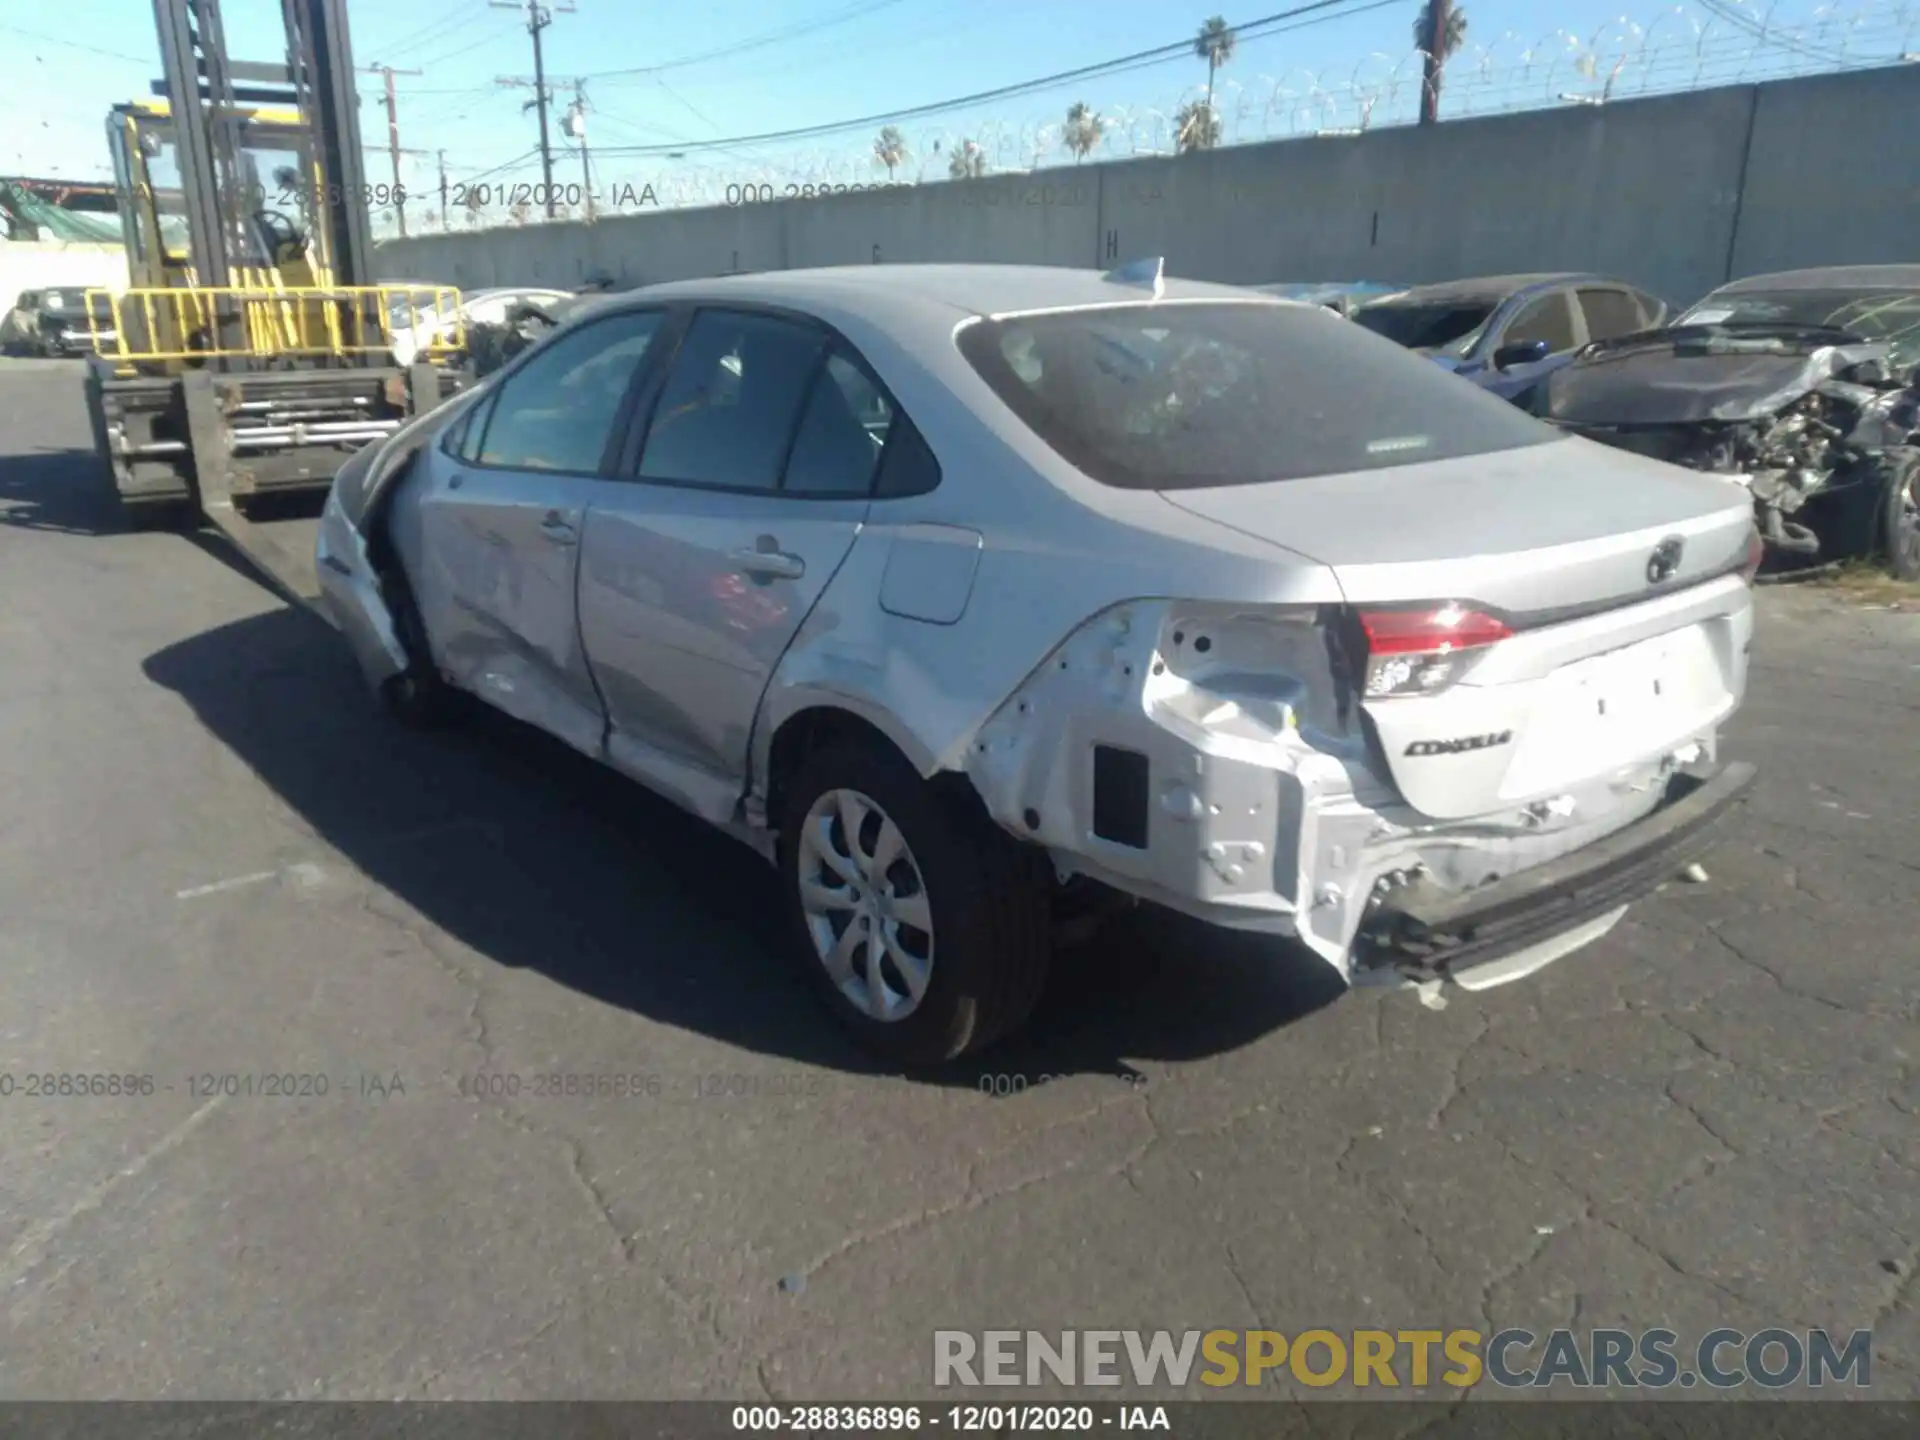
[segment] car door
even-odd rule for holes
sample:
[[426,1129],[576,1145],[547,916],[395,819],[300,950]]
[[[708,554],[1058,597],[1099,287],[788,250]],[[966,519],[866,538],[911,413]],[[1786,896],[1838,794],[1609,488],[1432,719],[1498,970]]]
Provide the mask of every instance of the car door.
[[605,722],[579,643],[575,599],[579,536],[593,485],[615,453],[641,368],[666,316],[658,309],[613,314],[554,339],[503,378],[496,396],[452,437],[454,449],[434,449],[421,478],[412,543],[397,535],[437,663],[454,684],[590,753],[598,750]]
[[773,670],[854,543],[866,515],[891,410],[865,366],[822,327],[788,315],[721,308],[699,309],[647,404],[650,417],[623,478],[599,482],[586,522],[579,585],[582,636],[608,713],[608,754],[615,764],[700,811],[732,804],[744,779],[754,717]]

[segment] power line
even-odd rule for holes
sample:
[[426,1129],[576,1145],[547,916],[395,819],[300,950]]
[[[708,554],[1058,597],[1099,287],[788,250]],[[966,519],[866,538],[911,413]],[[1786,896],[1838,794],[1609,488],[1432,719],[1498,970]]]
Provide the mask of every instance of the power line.
[[[621,148],[622,155],[662,154],[689,149],[715,150],[829,136],[847,131],[926,117],[989,102],[1052,89],[1069,82],[1151,67],[1192,53],[1194,41],[1190,38],[1122,57],[957,98],[869,116],[789,130],[672,145]],[[1267,38],[1249,33],[1258,29],[1269,34],[1347,18],[1405,2],[1401,0],[1378,0],[1356,5],[1353,0],[1314,0],[1310,3],[1234,27],[1235,39]],[[1320,14],[1350,5],[1336,14]],[[1300,18],[1298,26],[1283,23]]]
[[717,47],[650,66],[590,74],[585,79],[643,78],[720,59],[729,59],[750,51],[790,40],[847,23],[899,3],[902,0],[863,0],[840,11],[751,36],[733,44]]
[[407,33],[398,39],[381,47],[387,53],[397,55],[426,43],[436,43],[473,20],[485,18],[484,6],[470,10],[463,5],[457,5],[454,9]]
[[9,24],[0,24],[0,29],[38,41],[92,54],[147,66],[155,63],[152,57],[135,57],[122,52],[107,50],[67,40]]

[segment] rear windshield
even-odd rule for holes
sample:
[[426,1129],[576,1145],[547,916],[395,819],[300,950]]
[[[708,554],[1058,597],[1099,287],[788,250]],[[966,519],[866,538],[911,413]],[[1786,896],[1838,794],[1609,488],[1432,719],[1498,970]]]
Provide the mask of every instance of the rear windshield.
[[1365,305],[1354,311],[1352,318],[1358,324],[1405,347],[1420,349],[1446,349],[1463,355],[1495,309],[1490,302],[1405,303],[1388,301]]
[[970,324],[958,336],[962,353],[1016,414],[1052,449],[1102,484],[1129,489],[1185,489],[1256,483],[1383,468],[1508,450],[1560,439],[1560,433],[1443,369],[1319,309],[1283,303],[1152,303],[1007,318]]

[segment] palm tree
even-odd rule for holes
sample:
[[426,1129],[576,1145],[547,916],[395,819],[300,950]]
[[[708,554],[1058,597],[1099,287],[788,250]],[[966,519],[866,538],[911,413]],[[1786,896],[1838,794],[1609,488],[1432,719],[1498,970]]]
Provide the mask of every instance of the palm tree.
[[1195,54],[1208,62],[1209,70],[1206,108],[1210,114],[1213,110],[1214,82],[1216,69],[1232,60],[1235,49],[1235,35],[1223,17],[1217,15],[1208,19],[1199,30],[1194,43]]
[[1437,124],[1442,74],[1446,62],[1464,43],[1468,26],[1466,13],[1448,0],[1427,0],[1413,25],[1414,46],[1424,55],[1424,74],[1420,116],[1420,125]]
[[1065,146],[1075,154],[1077,164],[1099,145],[1105,134],[1105,120],[1083,102],[1078,102],[1069,108],[1063,139]]
[[1222,126],[1209,103],[1193,101],[1181,106],[1175,117],[1177,152],[1183,154],[1214,148],[1220,142]]
[[984,152],[974,140],[963,140],[961,146],[951,155],[949,163],[949,177],[956,180],[983,177],[987,170],[987,160]]
[[897,168],[909,157],[905,138],[897,127],[890,125],[881,130],[875,140],[873,149],[876,162],[886,167],[891,183]]

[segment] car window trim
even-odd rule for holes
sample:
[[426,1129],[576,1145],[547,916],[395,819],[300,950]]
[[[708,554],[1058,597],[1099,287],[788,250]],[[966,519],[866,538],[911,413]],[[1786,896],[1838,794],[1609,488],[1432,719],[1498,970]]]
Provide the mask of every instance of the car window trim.
[[[500,372],[491,399],[483,403],[487,409],[484,424],[471,459],[454,456],[464,468],[484,472],[595,479],[606,478],[611,464],[617,463],[624,434],[623,427],[630,415],[637,391],[648,373],[661,331],[657,330],[638,363],[610,422],[609,432],[595,470],[491,464],[480,460],[505,390],[521,366],[517,363]],[[615,313],[598,315],[566,333],[572,335],[641,315],[658,315],[663,327],[667,323],[669,306],[649,305],[621,309]],[[555,329],[516,359],[523,361],[547,347],[563,331]]]
[[[663,355],[656,379],[636,411],[633,427],[614,473],[605,477],[622,483],[723,494],[770,497],[813,502],[873,500],[881,468],[877,462],[864,494],[854,492],[811,492],[786,490],[786,471],[813,388],[828,355],[838,351],[866,376],[883,398],[896,418],[906,414],[895,397],[856,346],[832,324],[810,313],[787,306],[757,301],[695,301],[683,302],[673,307],[682,317],[669,354]],[[641,476],[639,466],[647,438],[674,361],[699,314],[708,311],[758,315],[790,321],[819,333],[824,340],[784,448],[775,487],[742,486]]]

